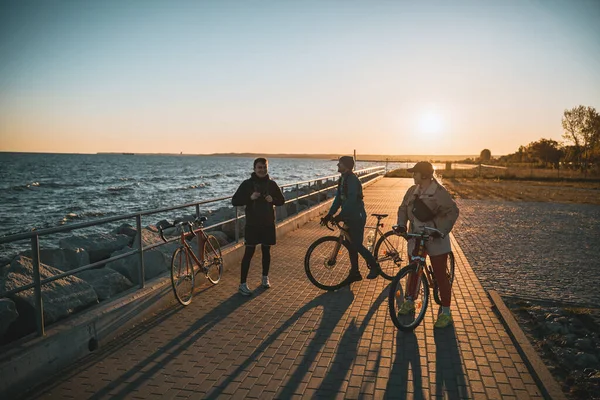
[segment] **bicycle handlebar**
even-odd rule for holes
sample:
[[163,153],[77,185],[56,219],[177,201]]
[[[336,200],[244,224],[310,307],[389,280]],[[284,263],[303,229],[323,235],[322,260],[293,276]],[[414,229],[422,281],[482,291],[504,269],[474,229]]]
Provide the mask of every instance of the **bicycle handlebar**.
[[[170,228],[182,226],[187,225],[189,230],[189,234],[193,237],[197,236],[196,235],[193,228],[193,223],[189,221],[183,221],[176,224],[171,224],[167,226],[159,226],[158,228],[161,239],[165,242],[167,242],[167,240],[164,235],[164,231],[162,231],[166,228]],[[198,220],[193,221],[197,223]]]
[[[429,230],[430,231],[439,233],[441,238],[445,237],[445,235],[439,230],[435,228],[428,227],[424,227],[424,231],[420,233],[408,233],[410,232],[397,233],[398,235],[403,237],[407,239],[413,237],[418,237],[427,240],[432,236],[425,231]],[[394,225],[392,228],[395,232],[398,227],[398,225]]]

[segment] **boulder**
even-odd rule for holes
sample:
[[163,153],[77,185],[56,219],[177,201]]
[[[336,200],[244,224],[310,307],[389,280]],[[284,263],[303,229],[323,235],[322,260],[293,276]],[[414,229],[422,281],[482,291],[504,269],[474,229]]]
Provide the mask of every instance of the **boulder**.
[[283,206],[281,206],[275,207],[276,219],[276,221],[281,221],[287,218],[288,216],[287,209],[285,205]]
[[92,263],[109,258],[111,253],[124,247],[128,246],[129,240],[128,236],[120,234],[116,234],[96,233],[98,234],[82,235],[76,235],[60,240],[59,244],[62,249],[83,249],[87,251],[89,255],[90,261]]
[[[53,248],[51,249],[40,249],[40,262],[47,265],[60,269],[62,271],[67,271],[86,265],[90,264],[90,258],[88,252],[81,248],[68,248],[64,249],[60,248]],[[28,258],[32,258],[32,254],[31,249],[20,254]]]
[[[98,302],[97,296],[91,285],[74,276],[70,276],[42,285],[42,298],[45,323],[50,324]],[[35,316],[35,301],[34,288],[10,296],[14,302],[19,316],[8,330],[18,337],[35,330],[36,325]],[[0,291],[7,291],[30,284],[33,278],[33,264],[31,259],[23,256],[16,256],[9,266],[3,268],[0,272]],[[45,279],[60,274],[62,270],[40,263],[40,278]]]
[[[236,220],[228,223],[221,226],[221,231],[225,233],[231,241],[235,241],[235,230]],[[237,220],[237,222],[239,225],[240,238],[244,236],[244,232],[246,221],[245,217]],[[240,207],[239,216],[243,215],[243,207]],[[234,213],[231,218],[236,217]]]
[[122,225],[113,231],[114,232],[112,233],[125,235],[131,238],[135,237],[137,233],[137,231],[132,225],[128,224],[122,224]]
[[[165,250],[162,251],[153,249],[144,252],[145,280],[151,279],[169,270],[170,269],[171,257],[172,252]],[[105,266],[118,272],[124,276],[135,285],[139,285],[139,272],[140,264],[138,253],[115,261],[108,262]],[[132,250],[131,248],[124,248],[113,253],[111,257],[123,254]],[[160,247],[165,249],[168,245]],[[172,243],[169,248],[174,248]]]
[[15,303],[11,300],[7,298],[2,298],[0,301],[0,339],[5,334],[12,322],[16,320],[19,315],[17,311]]
[[228,235],[221,231],[211,231],[206,233],[213,236],[217,239],[220,246],[222,247],[226,246],[229,242],[229,240]]
[[100,301],[108,299],[132,287],[133,286],[132,282],[123,275],[110,268],[104,267],[102,268],[89,270],[74,274],[79,278],[85,281],[91,285],[95,291]]

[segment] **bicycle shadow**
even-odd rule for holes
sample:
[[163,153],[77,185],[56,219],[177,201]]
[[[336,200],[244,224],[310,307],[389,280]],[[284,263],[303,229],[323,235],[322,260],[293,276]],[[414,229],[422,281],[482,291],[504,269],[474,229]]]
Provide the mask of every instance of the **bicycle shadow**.
[[464,369],[454,326],[452,325],[446,328],[434,330],[434,339],[436,347],[436,364],[435,395],[452,400],[457,399],[471,398],[466,382]]
[[291,316],[260,344],[246,360],[241,364],[222,382],[206,395],[206,399],[214,399],[220,396],[226,388],[266,350],[290,327],[294,325],[302,315],[315,308],[322,307],[323,311],[320,321],[309,344],[304,349],[305,353],[301,362],[291,376],[282,390],[276,397],[281,398],[291,398],[306,374],[337,325],[354,300],[354,295],[348,286],[335,292],[325,292],[303,306]]
[[414,331],[406,332],[396,331],[396,352],[389,378],[386,387],[386,393],[385,398],[391,397],[392,393],[394,398],[404,399],[408,398],[409,388],[408,382],[412,380],[413,395],[410,397],[416,400],[425,399],[422,386],[422,371],[419,347],[417,338]]

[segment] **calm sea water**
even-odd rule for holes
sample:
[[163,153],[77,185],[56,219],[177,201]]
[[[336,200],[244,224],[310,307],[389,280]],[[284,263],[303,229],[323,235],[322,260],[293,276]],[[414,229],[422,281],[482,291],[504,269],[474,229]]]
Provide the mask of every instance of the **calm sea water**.
[[[102,154],[92,155],[11,153],[0,153],[0,236],[112,216],[178,205],[232,195],[242,180],[247,179],[252,171],[253,158],[231,157]],[[281,185],[337,174],[336,161],[313,159],[284,159],[270,158],[269,163],[269,175]],[[360,169],[382,164],[365,162],[359,162],[356,167]],[[154,223],[156,218],[149,217],[143,224]],[[216,208],[226,205],[226,203],[206,206]]]

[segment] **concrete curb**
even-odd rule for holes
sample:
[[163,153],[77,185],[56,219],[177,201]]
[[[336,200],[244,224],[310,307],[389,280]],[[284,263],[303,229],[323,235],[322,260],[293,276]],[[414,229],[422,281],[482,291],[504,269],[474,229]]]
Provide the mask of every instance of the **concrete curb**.
[[[150,316],[158,312],[176,301],[172,293],[170,275],[166,272],[160,276],[148,281],[143,289],[133,288],[111,301],[93,306],[84,312],[48,327],[44,337],[36,337],[34,333],[0,349],[0,398],[14,398],[83,357],[89,354],[105,343],[110,342]],[[323,214],[328,210],[333,199],[329,199],[317,205],[277,224],[277,238],[299,228],[310,220]],[[238,270],[244,250],[243,241],[223,248],[223,255],[226,273]],[[363,184],[363,188],[383,178],[379,176]]]
[[541,359],[520,327],[511,312],[501,298],[497,291],[491,289],[488,294],[515,346],[519,352],[541,391],[543,395],[546,399],[560,400],[567,399],[560,386]]

